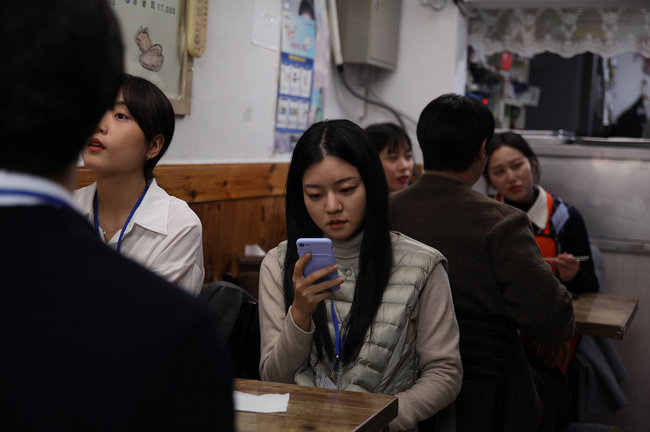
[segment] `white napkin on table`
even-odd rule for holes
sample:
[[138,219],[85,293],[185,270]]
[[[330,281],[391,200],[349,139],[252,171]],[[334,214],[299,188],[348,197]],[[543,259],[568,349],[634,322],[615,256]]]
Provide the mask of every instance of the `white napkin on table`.
[[289,399],[289,393],[281,394],[273,394],[255,395],[237,391],[233,391],[234,407],[235,411],[245,411],[263,413],[286,412],[287,410]]
[[253,244],[255,245],[245,245],[245,253],[244,251],[245,256],[250,256],[263,257],[267,254],[266,253],[258,244]]

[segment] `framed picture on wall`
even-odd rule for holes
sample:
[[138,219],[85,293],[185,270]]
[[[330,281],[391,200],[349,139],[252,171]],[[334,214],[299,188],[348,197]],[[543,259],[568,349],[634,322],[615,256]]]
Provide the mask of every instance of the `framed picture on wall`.
[[170,100],[177,116],[190,114],[191,106],[193,57],[188,54],[186,38],[186,8],[196,3],[188,0],[107,0],[108,4],[112,7],[120,23],[125,54],[124,63],[125,72],[148,79],[162,89]]

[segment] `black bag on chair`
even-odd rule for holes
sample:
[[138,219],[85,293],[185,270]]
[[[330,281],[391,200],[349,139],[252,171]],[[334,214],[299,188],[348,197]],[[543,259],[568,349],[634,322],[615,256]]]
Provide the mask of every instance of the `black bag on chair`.
[[203,286],[198,298],[207,302],[210,307],[219,314],[219,325],[224,339],[227,343],[231,356],[234,376],[238,378],[253,379],[259,380],[260,340],[258,304],[254,297],[237,285],[223,281],[217,281]]

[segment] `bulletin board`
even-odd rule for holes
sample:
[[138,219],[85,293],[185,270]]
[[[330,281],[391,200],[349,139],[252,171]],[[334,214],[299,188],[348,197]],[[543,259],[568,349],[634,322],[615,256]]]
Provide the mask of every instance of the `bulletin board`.
[[107,0],[108,4],[114,11],[120,24],[124,49],[124,68],[127,73],[147,79],[157,85],[168,97],[177,115],[190,115],[192,87],[192,74],[193,58],[187,54],[185,34],[186,0]]

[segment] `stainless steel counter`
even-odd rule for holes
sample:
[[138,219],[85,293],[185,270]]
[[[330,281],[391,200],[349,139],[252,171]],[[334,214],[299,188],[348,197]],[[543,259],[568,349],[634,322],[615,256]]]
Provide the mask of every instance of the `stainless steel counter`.
[[541,185],[550,192],[558,195],[568,202],[576,206],[583,216],[592,242],[602,250],[641,254],[650,254],[650,139],[633,139],[573,138],[546,136],[534,133],[529,134],[522,132],[538,156],[541,168]]

